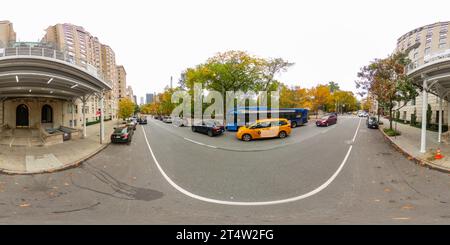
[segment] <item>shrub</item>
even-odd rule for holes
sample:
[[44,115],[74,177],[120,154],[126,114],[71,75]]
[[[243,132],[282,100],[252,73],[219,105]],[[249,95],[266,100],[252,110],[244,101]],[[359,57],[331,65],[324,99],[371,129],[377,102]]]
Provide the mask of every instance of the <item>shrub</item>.
[[394,129],[387,129],[389,128],[383,130],[386,134],[387,135],[391,137],[396,136],[398,136],[402,134],[398,131],[392,130]]

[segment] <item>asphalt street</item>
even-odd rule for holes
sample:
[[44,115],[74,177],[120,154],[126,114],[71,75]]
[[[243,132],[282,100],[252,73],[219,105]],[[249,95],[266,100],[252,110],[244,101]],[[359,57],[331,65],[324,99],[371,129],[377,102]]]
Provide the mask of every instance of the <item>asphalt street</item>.
[[0,224],[7,224],[340,224],[450,224],[450,178],[447,174],[421,167],[406,159],[387,144],[379,131],[367,129],[359,118],[340,117],[337,125],[326,128],[318,128],[312,123],[295,129],[289,138],[246,142],[237,141],[232,132],[214,138],[191,132],[190,128],[180,128],[150,119],[148,125],[139,126],[131,145],[111,145],[78,168],[55,173],[30,176],[16,176],[0,175]]

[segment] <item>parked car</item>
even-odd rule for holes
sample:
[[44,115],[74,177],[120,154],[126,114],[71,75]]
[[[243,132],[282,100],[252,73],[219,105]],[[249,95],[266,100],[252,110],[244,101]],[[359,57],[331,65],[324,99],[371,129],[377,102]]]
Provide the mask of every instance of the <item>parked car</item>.
[[211,137],[215,136],[220,135],[225,131],[225,127],[218,122],[213,120],[207,120],[209,121],[204,121],[199,125],[192,125],[191,128],[192,131],[195,132],[206,134]]
[[127,126],[133,129],[134,130],[136,130],[137,122],[136,122],[133,120],[127,120],[126,122],[126,126]]
[[334,115],[327,115],[316,121],[316,126],[320,127],[325,126],[327,127],[334,124],[337,124],[337,117]]
[[138,120],[139,124],[142,125],[148,124],[147,123],[147,117],[140,117]]
[[164,123],[172,123],[172,118],[169,116],[164,116],[162,120]]
[[188,120],[185,118],[178,117],[174,117],[173,120],[172,124],[175,126],[182,127],[188,126]]
[[377,118],[375,117],[369,117],[366,122],[367,127],[373,129],[377,129],[379,128],[379,124]]
[[158,115],[156,115],[152,117],[156,120],[162,120],[160,118],[162,117]]
[[369,115],[367,112],[363,111],[359,112],[358,113],[358,117],[368,117]]
[[258,120],[254,123],[249,126],[240,127],[236,135],[237,138],[244,141],[250,141],[254,139],[271,138],[284,138],[291,134],[291,126],[288,120],[280,118],[270,119]]
[[124,126],[122,127],[116,128],[111,136],[111,142],[114,143],[124,143],[131,144],[132,138],[134,134],[134,130],[130,127],[128,126]]

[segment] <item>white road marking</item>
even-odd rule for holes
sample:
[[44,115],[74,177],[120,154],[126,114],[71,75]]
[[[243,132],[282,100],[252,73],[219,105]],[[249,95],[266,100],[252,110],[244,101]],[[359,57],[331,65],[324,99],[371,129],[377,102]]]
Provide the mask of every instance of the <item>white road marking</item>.
[[199,142],[188,138],[184,137],[184,139],[193,143],[204,146],[216,149],[218,148],[215,146],[210,145]]
[[[259,202],[241,202],[227,201],[209,198],[198,195],[190,192],[181,187],[172,180],[165,172],[157,160],[153,151],[150,145],[144,128],[142,127],[144,133],[144,137],[147,144],[148,148],[157,167],[160,172],[166,181],[174,188],[183,194],[189,197],[202,201],[210,203],[225,205],[238,206],[262,206],[282,204],[298,201],[312,196],[320,192],[329,186],[337,177],[342,170],[346,163],[352,151],[353,145],[350,146],[345,157],[336,172],[323,184],[312,191],[302,195],[291,198],[279,200]],[[353,139],[355,140],[361,123],[361,118]]]
[[354,143],[356,140],[357,135],[359,131],[362,119],[361,118],[358,124],[358,126],[352,141]]

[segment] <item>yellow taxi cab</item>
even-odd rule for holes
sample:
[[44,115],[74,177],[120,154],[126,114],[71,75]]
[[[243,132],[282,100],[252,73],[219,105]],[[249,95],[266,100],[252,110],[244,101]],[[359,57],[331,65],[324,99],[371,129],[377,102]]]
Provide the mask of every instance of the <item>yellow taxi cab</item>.
[[280,138],[284,138],[291,134],[291,127],[290,123],[287,119],[277,118],[272,119],[268,119],[258,120],[250,126],[240,127],[236,135],[237,138],[244,141],[250,141],[254,139],[271,138],[279,137]]

